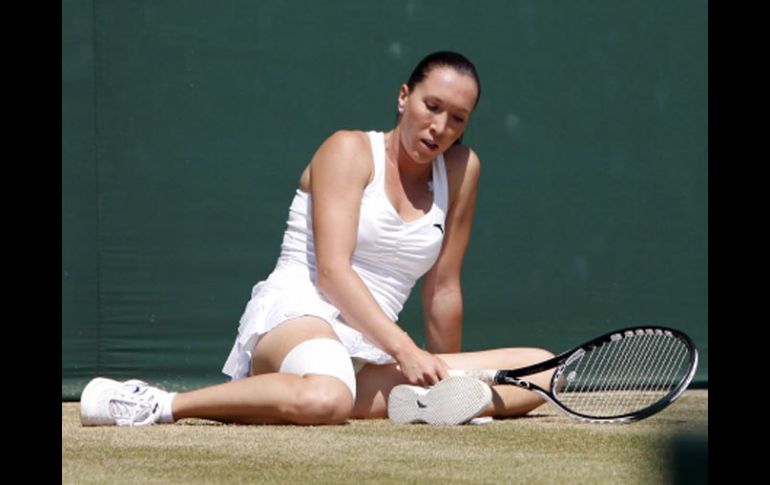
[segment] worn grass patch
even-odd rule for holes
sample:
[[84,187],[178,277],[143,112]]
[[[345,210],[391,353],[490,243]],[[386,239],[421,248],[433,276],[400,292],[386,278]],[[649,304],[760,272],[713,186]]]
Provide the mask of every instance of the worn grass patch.
[[538,484],[567,483],[615,484],[672,483],[678,470],[699,476],[705,473],[705,447],[708,437],[708,390],[690,390],[664,412],[643,421],[627,425],[577,424],[545,405],[526,417],[477,426],[394,425],[387,420],[352,421],[344,426],[239,426],[192,419],[169,425],[134,428],[101,427],[88,429],[79,424],[79,403],[62,403],[62,483],[164,483],[400,483],[515,483]]

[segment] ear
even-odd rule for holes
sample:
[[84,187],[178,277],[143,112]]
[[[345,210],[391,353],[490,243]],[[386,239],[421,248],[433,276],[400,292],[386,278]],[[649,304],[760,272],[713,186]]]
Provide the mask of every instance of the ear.
[[407,84],[402,84],[399,92],[398,101],[399,110],[402,111],[405,106],[407,100],[410,93]]

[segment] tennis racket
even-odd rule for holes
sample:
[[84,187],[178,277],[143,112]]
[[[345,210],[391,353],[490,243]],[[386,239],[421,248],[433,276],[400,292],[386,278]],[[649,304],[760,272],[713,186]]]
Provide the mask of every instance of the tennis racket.
[[[698,352],[691,339],[681,331],[657,326],[646,326],[622,329],[608,333],[545,361],[517,369],[475,370],[451,370],[450,375],[464,375],[478,378],[491,385],[509,384],[535,392],[568,416],[584,422],[615,423],[633,422],[650,416],[662,410],[678,398],[691,382],[697,367]],[[523,377],[555,368],[548,390],[544,389]]]

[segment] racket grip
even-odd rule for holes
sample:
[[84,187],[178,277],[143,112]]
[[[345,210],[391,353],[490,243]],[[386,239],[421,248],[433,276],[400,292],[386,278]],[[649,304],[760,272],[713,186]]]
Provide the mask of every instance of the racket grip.
[[448,372],[450,377],[461,376],[473,377],[478,379],[490,385],[495,384],[494,378],[498,371],[494,369],[474,369],[470,370],[450,369]]

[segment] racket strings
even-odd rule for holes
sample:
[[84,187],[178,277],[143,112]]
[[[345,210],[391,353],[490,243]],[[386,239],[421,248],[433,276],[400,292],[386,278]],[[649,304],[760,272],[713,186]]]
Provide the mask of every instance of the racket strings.
[[[617,404],[621,409],[637,409],[648,405],[643,397],[650,395],[649,385],[651,381],[650,376],[656,375],[655,362],[651,359],[646,357],[653,353],[657,340],[650,335],[643,335],[636,339],[626,339],[631,347],[628,351],[633,357],[626,368],[636,370],[618,386],[619,397]],[[608,397],[606,406],[602,411],[606,413],[611,411],[615,403]]]
[[[618,372],[623,369],[627,369],[631,364],[630,360],[634,355],[630,348],[631,341],[621,341],[616,345],[608,346],[586,353],[583,359],[577,362],[576,368],[568,373],[568,384],[563,390],[563,400],[573,397],[568,404],[574,407],[581,406],[582,412],[593,415],[607,415],[609,409],[616,404],[618,397],[627,389],[622,384],[618,384]],[[613,395],[608,391],[614,387],[618,392]],[[580,396],[581,401],[577,402],[573,396]],[[579,393],[574,395],[566,394],[570,392]],[[618,363],[613,367],[612,362]],[[586,397],[590,395],[590,402]]]
[[639,330],[622,335],[618,334],[609,341],[589,349],[563,368],[554,392],[565,406],[580,414],[601,417],[619,416],[636,412],[657,403],[682,382],[688,371],[691,350],[685,343],[673,335],[657,330]]
[[[627,389],[622,380],[621,372],[625,369],[633,368],[636,364],[633,359],[639,354],[635,350],[639,343],[626,340],[620,340],[617,345],[608,346],[597,352],[591,352],[589,356],[595,358],[586,362],[586,368],[593,371],[579,392],[591,392],[594,400],[592,414],[608,415],[613,407],[618,405],[618,399],[622,399]],[[600,361],[600,365],[594,365],[596,361]],[[612,388],[616,390],[615,394],[611,393]],[[617,361],[620,365],[614,365]]]

